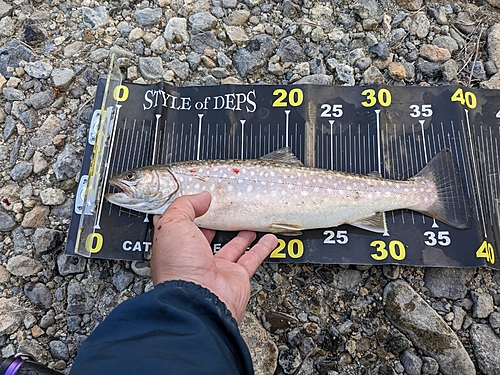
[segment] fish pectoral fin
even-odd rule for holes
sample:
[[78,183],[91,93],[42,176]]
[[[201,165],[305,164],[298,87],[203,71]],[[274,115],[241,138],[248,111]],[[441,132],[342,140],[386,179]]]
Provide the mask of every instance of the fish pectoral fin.
[[387,228],[385,214],[384,212],[378,212],[374,215],[366,218],[352,223],[348,223],[351,225],[359,228],[377,233],[387,233]]
[[292,224],[287,224],[271,223],[270,227],[273,233],[278,233],[280,234],[293,236],[302,234],[301,230],[302,228],[301,226]]

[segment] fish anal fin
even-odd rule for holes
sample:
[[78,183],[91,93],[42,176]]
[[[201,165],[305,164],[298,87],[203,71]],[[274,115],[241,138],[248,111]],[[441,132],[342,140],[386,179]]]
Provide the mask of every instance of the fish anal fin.
[[285,235],[296,236],[300,235],[303,233],[301,231],[302,227],[298,225],[290,224],[272,223],[270,227],[273,233],[277,233]]
[[351,225],[359,228],[377,233],[387,233],[387,228],[385,214],[384,212],[378,212],[374,215],[355,222],[349,223]]
[[274,151],[263,156],[260,159],[271,161],[297,165],[298,166],[303,166],[303,164],[294,154],[289,147],[285,147]]

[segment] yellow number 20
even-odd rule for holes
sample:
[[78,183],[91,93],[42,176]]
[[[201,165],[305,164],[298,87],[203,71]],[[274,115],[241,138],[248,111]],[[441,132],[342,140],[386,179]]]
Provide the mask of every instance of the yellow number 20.
[[273,103],[272,107],[286,107],[289,105],[293,107],[297,107],[301,105],[303,101],[303,92],[301,89],[297,88],[292,89],[288,92],[284,89],[279,88],[273,91],[273,96],[278,96]]
[[[293,239],[288,242],[288,244],[282,239],[278,239],[278,245],[276,249],[270,254],[270,259],[286,259],[288,254],[289,258],[297,259],[302,257],[304,253],[304,246],[302,241],[298,239]],[[286,247],[286,252],[284,251]]]

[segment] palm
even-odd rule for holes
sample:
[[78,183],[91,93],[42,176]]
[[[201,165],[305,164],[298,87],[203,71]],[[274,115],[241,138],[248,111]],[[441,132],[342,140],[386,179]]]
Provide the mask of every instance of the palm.
[[175,201],[161,217],[155,217],[155,235],[151,262],[153,281],[155,285],[164,281],[181,279],[194,282],[210,290],[224,302],[238,322],[242,320],[250,294],[250,285],[249,280],[266,256],[275,248],[277,241],[275,235],[265,235],[259,241],[248,253],[244,252],[254,240],[256,236],[254,232],[242,231],[214,255],[211,248],[210,243],[214,236],[214,231],[204,229],[200,230],[193,222],[194,218],[203,215],[207,210],[210,204],[210,196],[207,192],[193,196],[185,196]]

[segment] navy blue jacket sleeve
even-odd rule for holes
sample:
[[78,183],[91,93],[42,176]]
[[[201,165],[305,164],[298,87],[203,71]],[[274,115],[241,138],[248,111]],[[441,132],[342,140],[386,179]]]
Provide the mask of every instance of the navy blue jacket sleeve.
[[226,374],[253,374],[252,361],[247,347],[239,332],[236,322],[223,302],[208,290],[193,283],[182,281],[170,281],[156,286],[153,290],[120,304],[92,333],[83,343],[71,368],[70,375],[94,375],[127,374],[154,375],[173,374],[177,375]]

